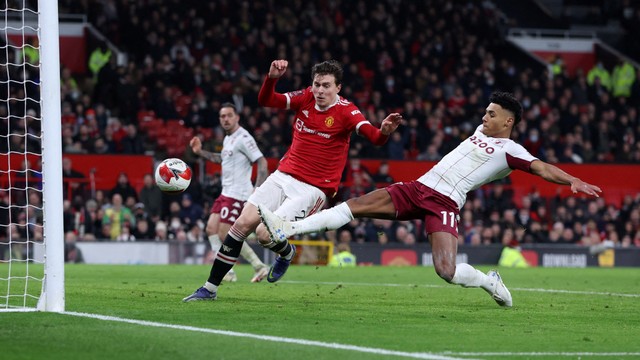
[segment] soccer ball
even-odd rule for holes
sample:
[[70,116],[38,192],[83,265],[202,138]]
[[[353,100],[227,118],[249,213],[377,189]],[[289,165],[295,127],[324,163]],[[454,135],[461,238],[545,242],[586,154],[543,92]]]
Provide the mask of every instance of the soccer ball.
[[170,158],[162,161],[155,170],[155,181],[160,190],[166,193],[173,194],[177,194],[183,192],[190,184],[192,176],[191,168],[183,161],[177,158]]

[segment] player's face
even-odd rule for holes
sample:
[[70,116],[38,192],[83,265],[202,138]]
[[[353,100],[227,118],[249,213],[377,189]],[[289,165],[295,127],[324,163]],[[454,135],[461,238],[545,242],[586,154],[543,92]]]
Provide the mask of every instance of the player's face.
[[513,114],[499,105],[491,102],[486,109],[485,114],[482,119],[483,121],[483,126],[482,131],[486,136],[493,137],[509,137],[511,129],[511,125],[513,124]]
[[239,126],[239,117],[232,108],[228,107],[223,107],[220,111],[219,116],[219,120],[222,128],[224,129],[225,133],[230,134],[234,132]]
[[337,95],[341,89],[341,85],[336,85],[335,79],[334,75],[327,74],[323,75],[319,74],[314,77],[312,87],[312,91],[317,104],[321,108],[325,108],[335,103]]

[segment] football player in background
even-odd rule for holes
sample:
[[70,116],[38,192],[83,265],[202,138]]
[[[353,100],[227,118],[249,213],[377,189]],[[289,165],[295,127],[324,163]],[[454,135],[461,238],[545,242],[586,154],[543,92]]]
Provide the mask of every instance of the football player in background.
[[[255,140],[247,130],[239,125],[240,117],[232,103],[223,103],[219,112],[220,125],[225,132],[221,153],[215,153],[203,150],[201,140],[197,136],[191,139],[190,144],[192,151],[196,154],[210,161],[221,164],[221,175],[222,191],[220,196],[215,200],[205,229],[213,251],[218,252],[222,244],[221,239],[225,238],[231,227],[240,214],[246,201],[254,190],[254,186],[251,181],[252,169],[252,164],[257,163],[257,173],[255,187],[259,186],[264,182],[268,175],[267,161],[258,147]],[[262,262],[248,244],[243,243],[239,254],[251,264],[255,272],[251,282],[259,282],[267,276],[269,267]],[[231,269],[226,275],[224,280],[231,281],[237,281],[237,274]]]

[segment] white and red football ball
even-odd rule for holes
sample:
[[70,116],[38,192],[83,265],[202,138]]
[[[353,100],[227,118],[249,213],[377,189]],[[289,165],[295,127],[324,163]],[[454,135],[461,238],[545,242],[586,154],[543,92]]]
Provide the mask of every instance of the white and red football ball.
[[155,173],[155,181],[160,190],[166,193],[173,194],[177,194],[183,192],[190,184],[192,176],[191,168],[182,160],[177,158],[170,158],[162,161],[157,167]]

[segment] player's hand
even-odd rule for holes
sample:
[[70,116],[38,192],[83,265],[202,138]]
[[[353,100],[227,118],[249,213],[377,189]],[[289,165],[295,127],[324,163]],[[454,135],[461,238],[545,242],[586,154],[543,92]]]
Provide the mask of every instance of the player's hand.
[[196,155],[200,155],[201,150],[202,148],[202,144],[200,138],[196,136],[191,139],[189,144],[192,150]]
[[286,71],[288,66],[288,61],[286,60],[274,60],[271,64],[269,71],[269,75],[268,73],[269,78],[278,78],[282,76]]
[[597,186],[589,184],[579,179],[575,179],[571,184],[571,190],[574,194],[580,192],[593,196],[598,197],[602,190]]
[[383,135],[387,136],[394,132],[403,121],[402,115],[398,113],[391,113],[383,120],[380,129]]

